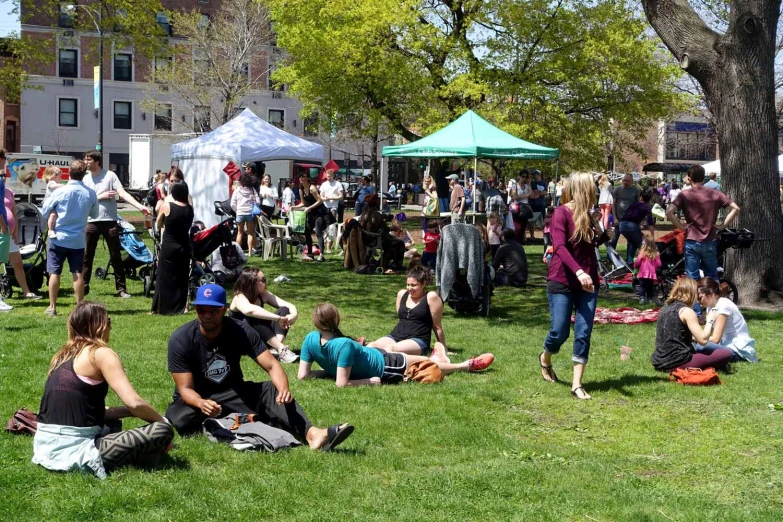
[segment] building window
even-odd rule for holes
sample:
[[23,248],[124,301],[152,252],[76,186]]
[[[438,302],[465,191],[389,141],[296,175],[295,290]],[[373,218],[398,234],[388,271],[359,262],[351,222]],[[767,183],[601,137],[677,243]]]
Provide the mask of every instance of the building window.
[[16,138],[17,130],[17,121],[8,120],[6,123],[5,138],[5,149],[9,152],[17,152],[17,142]]
[[199,18],[198,28],[202,29],[206,28],[209,26],[210,22],[210,17],[208,14],[204,14],[202,13]]
[[270,109],[268,112],[268,121],[273,125],[279,128],[284,128],[285,120],[285,111],[280,109]]
[[319,128],[319,116],[317,112],[306,117],[303,122],[303,133],[305,137],[317,137]]
[[193,61],[193,72],[194,76],[193,80],[195,85],[204,86],[210,85],[210,79],[209,60],[200,53],[195,53]]
[[78,51],[73,49],[60,49],[59,54],[59,77],[68,78],[78,78]]
[[132,55],[127,53],[114,54],[114,80],[117,81],[132,82]]
[[202,133],[209,132],[211,128],[210,107],[206,106],[196,106],[194,109],[194,132],[198,133]]
[[156,15],[156,21],[163,32],[166,36],[171,36],[173,32],[171,27],[170,20],[167,14],[163,12],[158,12]]
[[60,98],[58,101],[58,127],[78,127],[78,100],[70,98]]
[[124,102],[114,101],[114,110],[113,129],[128,130],[132,129],[132,121],[131,116],[132,102]]
[[702,161],[711,161],[716,159],[717,155],[717,146],[715,135],[710,132],[685,132],[667,131],[666,136],[666,160],[673,160]]
[[172,131],[172,105],[164,105],[159,107],[155,109],[154,124],[154,129],[161,131]]
[[62,28],[74,28],[75,22],[74,14],[76,10],[75,6],[76,2],[67,2],[60,2],[60,8],[58,20],[58,26]]
[[269,90],[281,92],[285,91],[285,84],[280,83],[276,82],[272,79],[273,74],[277,66],[272,65],[269,69],[267,76],[267,87]]

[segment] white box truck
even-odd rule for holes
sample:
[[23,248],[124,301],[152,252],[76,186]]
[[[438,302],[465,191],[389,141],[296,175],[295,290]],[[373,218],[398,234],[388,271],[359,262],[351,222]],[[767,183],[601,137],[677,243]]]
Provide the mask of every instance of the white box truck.
[[171,167],[171,146],[175,143],[185,141],[197,135],[194,134],[130,134],[129,139],[129,189],[140,192],[147,190],[157,169],[167,172]]
[[61,170],[63,179],[67,181],[71,162],[75,159],[71,156],[44,154],[14,153],[7,153],[6,177],[5,181],[6,187],[13,191],[17,199],[36,202],[42,200],[46,191],[46,183],[42,178],[47,167],[56,166]]

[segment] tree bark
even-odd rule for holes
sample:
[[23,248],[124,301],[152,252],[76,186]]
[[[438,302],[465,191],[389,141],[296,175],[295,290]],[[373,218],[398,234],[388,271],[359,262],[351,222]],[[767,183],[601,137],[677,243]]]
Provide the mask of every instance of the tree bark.
[[781,0],[736,0],[731,3],[729,26],[725,35],[712,31],[685,0],[642,0],[643,6],[649,22],[686,72],[695,78],[702,87],[708,106],[714,117],[719,146],[723,189],[741,208],[739,219],[730,226],[749,228],[766,241],[756,242],[749,250],[730,250],[727,254],[726,275],[738,285],[741,303],[751,305],[762,303],[770,289],[780,290],[783,286],[783,219],[779,198],[778,155],[778,125],[775,106],[774,65],[777,27]]

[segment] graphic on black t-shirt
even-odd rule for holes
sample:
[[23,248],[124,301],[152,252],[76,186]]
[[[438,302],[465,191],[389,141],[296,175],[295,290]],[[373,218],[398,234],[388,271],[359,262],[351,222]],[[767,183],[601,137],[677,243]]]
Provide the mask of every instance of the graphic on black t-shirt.
[[216,354],[208,363],[205,375],[206,378],[218,384],[222,382],[231,371],[230,365],[222,355]]

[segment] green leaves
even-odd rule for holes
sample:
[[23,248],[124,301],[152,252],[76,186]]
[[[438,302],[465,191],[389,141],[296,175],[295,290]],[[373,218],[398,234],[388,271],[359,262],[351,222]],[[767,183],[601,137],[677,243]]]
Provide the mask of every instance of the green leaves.
[[563,149],[563,159],[571,169],[601,166],[609,142],[613,140],[617,157],[661,118],[682,109],[684,100],[671,89],[681,72],[658,53],[658,41],[648,35],[646,23],[625,1],[533,0],[363,1],[357,0],[270,0],[268,4],[276,25],[279,45],[289,54],[288,63],[276,73],[305,104],[305,111],[339,115],[352,113],[383,123],[410,140],[431,133],[471,108],[522,138]]

